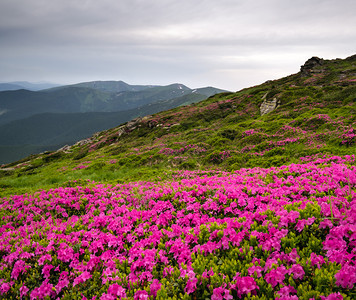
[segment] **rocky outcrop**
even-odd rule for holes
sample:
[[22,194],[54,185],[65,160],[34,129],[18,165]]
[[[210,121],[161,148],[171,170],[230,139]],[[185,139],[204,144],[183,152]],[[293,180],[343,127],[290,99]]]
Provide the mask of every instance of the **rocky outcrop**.
[[260,107],[260,114],[263,115],[267,114],[273,111],[280,105],[280,101],[277,96],[272,98],[273,99],[267,99],[267,94],[269,93],[266,93],[263,97],[262,99],[264,100]]
[[300,71],[301,73],[301,77],[307,77],[315,73],[320,73],[324,71],[319,68],[319,67],[323,65],[324,60],[317,57],[312,57],[306,61],[304,65],[302,65]]

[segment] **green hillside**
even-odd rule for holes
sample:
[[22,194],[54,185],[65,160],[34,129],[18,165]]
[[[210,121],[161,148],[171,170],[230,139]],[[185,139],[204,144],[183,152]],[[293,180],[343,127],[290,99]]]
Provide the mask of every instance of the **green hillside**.
[[[248,167],[271,167],[298,162],[300,157],[332,155],[351,155],[356,153],[355,143],[356,133],[356,55],[345,59],[327,60],[311,59],[296,74],[233,93],[222,93],[201,102],[161,112],[97,134],[86,141],[60,151],[33,156],[18,162],[3,166],[0,182],[2,194],[28,191],[61,185],[72,180],[91,180],[113,183],[136,180],[153,180],[157,178],[168,178],[178,170],[197,170],[214,169],[230,171]],[[261,115],[261,109],[277,106],[272,112]]]
[[32,154],[38,153],[48,150],[55,150],[67,144],[72,144],[79,140],[89,137],[96,132],[116,126],[137,117],[155,113],[185,104],[195,103],[222,91],[216,88],[209,87],[193,90],[181,84],[174,84],[166,86],[144,86],[130,85],[120,81],[97,81],[59,87],[37,92],[25,90],[9,91],[0,92],[0,164],[12,162]]
[[7,163],[16,161],[29,155],[43,152],[56,150],[66,145],[71,145],[82,139],[87,138],[98,131],[107,129],[126,122],[134,118],[147,115],[179,106],[198,102],[208,97],[198,93],[192,93],[186,95],[168,100],[160,101],[133,109],[115,112],[62,113],[46,113],[38,114],[22,119],[10,122],[0,126],[0,163]]
[[[56,151],[31,156],[0,168],[0,299],[155,299],[159,300],[288,299],[310,300],[355,299],[356,291],[356,72],[356,55],[346,59],[324,60],[315,57],[308,60],[297,74],[232,93],[221,93],[200,102],[187,105],[194,93],[179,98],[181,106],[133,120]],[[172,100],[163,101],[168,109]]]

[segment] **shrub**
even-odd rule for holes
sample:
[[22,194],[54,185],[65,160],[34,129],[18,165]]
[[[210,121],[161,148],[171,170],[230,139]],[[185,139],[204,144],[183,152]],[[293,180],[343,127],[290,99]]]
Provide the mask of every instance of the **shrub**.
[[237,136],[240,133],[236,130],[232,129],[226,129],[224,130],[219,132],[219,135],[223,137],[224,138],[231,140],[234,140]]

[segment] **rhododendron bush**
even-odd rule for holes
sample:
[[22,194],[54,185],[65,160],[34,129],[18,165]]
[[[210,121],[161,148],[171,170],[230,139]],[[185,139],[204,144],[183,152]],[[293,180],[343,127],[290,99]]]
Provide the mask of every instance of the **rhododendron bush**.
[[92,183],[88,186],[64,187],[1,199],[0,272],[0,297],[7,299],[165,299],[173,298],[196,299],[278,298],[283,299],[356,299],[356,169],[354,156],[305,159],[303,163],[265,169],[260,168],[242,169],[232,173],[213,171],[182,171],[167,182],[138,182],[110,186]]

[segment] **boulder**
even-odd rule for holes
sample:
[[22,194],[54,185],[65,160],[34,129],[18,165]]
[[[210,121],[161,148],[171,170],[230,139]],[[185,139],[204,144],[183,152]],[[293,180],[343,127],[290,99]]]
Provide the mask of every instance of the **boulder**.
[[278,97],[274,97],[271,99],[267,99],[267,94],[269,93],[266,93],[263,97],[263,102],[260,107],[260,114],[263,115],[267,114],[273,111],[280,105],[280,99],[279,101]]
[[301,74],[301,77],[307,77],[313,74],[314,73],[322,72],[322,70],[317,70],[315,69],[323,65],[323,59],[321,59],[317,57],[312,57],[306,61],[304,65],[302,65],[300,70]]

